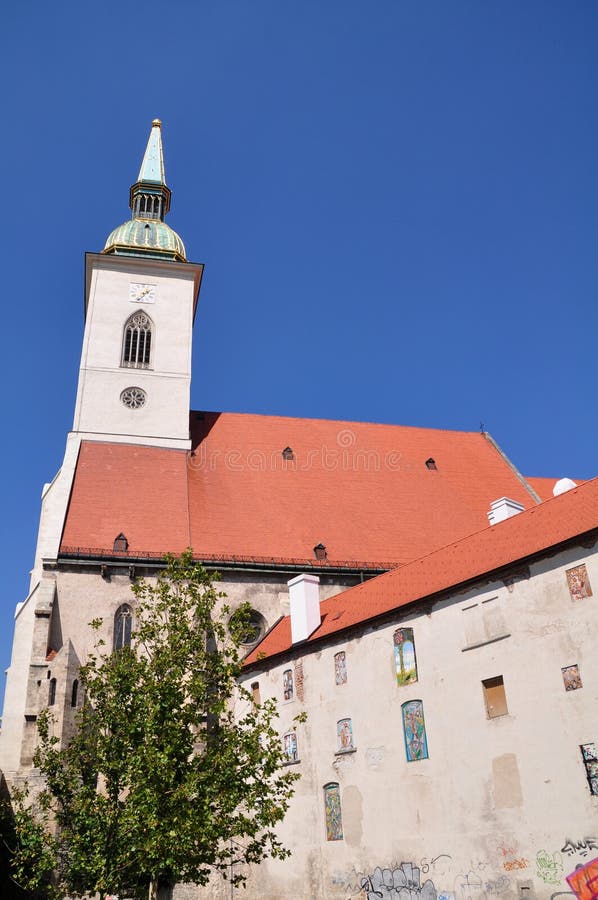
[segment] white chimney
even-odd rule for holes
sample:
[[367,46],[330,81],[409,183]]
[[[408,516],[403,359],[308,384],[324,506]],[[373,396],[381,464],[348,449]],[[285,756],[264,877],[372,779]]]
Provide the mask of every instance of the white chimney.
[[290,600],[291,629],[292,643],[294,644],[307,639],[321,623],[319,595],[319,577],[304,573],[288,581]]
[[487,515],[490,524],[493,525],[517,514],[524,510],[523,505],[507,497],[503,497],[491,503],[491,508]]
[[571,478],[565,477],[556,481],[556,482],[553,488],[553,495],[558,496],[563,493],[564,493],[578,486]]

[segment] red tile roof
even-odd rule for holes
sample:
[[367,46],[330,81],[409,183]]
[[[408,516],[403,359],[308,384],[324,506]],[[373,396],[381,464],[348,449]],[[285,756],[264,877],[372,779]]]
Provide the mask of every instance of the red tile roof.
[[[526,480],[537,493],[541,500],[547,500],[553,498],[553,489],[558,479],[554,478],[526,476]],[[580,479],[575,478],[574,480],[577,485],[585,483],[585,481]]]
[[[528,507],[536,502],[511,466],[485,434],[387,425],[224,413],[191,414],[193,453],[133,445],[83,442],[62,539],[61,553],[93,548],[94,555],[111,552],[114,539],[121,531],[128,537],[130,555],[159,555],[192,546],[198,558],[222,561],[241,558],[307,562],[314,560],[313,548],[321,542],[327,547],[328,563],[384,568],[407,562],[486,526],[490,502],[506,495]],[[290,446],[295,460],[283,460],[282,451]],[[435,471],[425,467],[430,457],[436,462]]]
[[[598,528],[598,477],[559,496],[394,570],[362,583],[322,602],[321,607],[322,623],[307,640],[311,644],[351,627],[368,621],[419,600],[439,594],[540,553]],[[264,639],[246,658],[245,665],[253,664],[289,650],[292,646],[290,617],[286,616],[267,633]]]

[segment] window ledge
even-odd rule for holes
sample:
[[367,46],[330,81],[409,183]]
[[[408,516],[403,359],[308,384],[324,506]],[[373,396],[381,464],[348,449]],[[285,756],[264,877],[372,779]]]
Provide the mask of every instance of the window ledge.
[[350,748],[342,750],[336,751],[334,755],[336,756],[340,756],[355,753],[357,749],[356,747],[352,747],[354,748]]
[[296,759],[292,760],[287,760],[281,765],[286,766],[290,766],[299,764],[302,761],[299,759]]
[[488,644],[494,643],[510,637],[511,635],[510,633],[506,633],[477,643],[468,645],[462,648],[462,652],[464,652],[484,646]]

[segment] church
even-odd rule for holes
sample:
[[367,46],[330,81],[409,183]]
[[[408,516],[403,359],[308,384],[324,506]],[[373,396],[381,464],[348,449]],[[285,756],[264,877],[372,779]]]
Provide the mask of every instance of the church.
[[[273,695],[281,701],[285,754],[303,774],[281,835],[294,854],[286,863],[267,863],[249,874],[247,898],[408,897],[549,897],[572,890],[565,879],[598,854],[598,658],[595,652],[598,515],[598,483],[525,477],[489,434],[391,425],[190,410],[191,347],[204,264],[188,261],[183,240],[165,222],[172,198],[165,177],[161,123],[154,120],[137,180],[130,189],[131,218],[111,232],[102,251],[85,254],[85,326],[74,418],[61,469],[43,489],[38,539],[28,596],[16,609],[0,739],[0,769],[10,784],[31,772],[38,712],[51,705],[62,741],[71,735],[79,704],[78,668],[96,642],[90,620],[102,617],[106,642],[116,648],[129,642],[135,616],[130,585],[137,577],[153,578],[167,554],[192,548],[195,558],[219,573],[232,608],[247,600],[253,608],[244,671],[256,701]],[[219,883],[207,892],[181,885],[174,897],[230,896],[231,886]],[[304,708],[309,718],[296,732],[289,723]]]

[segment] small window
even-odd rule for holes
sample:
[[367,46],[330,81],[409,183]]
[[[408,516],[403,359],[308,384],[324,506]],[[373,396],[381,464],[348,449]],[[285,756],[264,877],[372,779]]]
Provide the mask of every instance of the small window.
[[428,752],[426,732],[423,708],[423,702],[420,700],[413,700],[402,704],[402,713],[404,737],[407,762],[428,759]]
[[54,706],[56,699],[56,678],[51,678],[49,683],[48,706]]
[[566,691],[571,691],[579,689],[583,687],[579,670],[578,665],[571,665],[561,669],[564,685]]
[[283,737],[283,750],[287,763],[299,761],[298,752],[297,737],[296,733],[293,731],[286,733]]
[[431,457],[426,460],[425,464],[428,470],[437,470],[437,466],[435,460]]
[[506,697],[503,678],[502,676],[497,676],[482,681],[485,702],[488,718],[494,718],[503,716],[508,714]]
[[344,651],[337,652],[334,657],[335,681],[336,685],[346,684],[347,680],[346,655]]
[[114,636],[114,649],[117,650],[125,647],[129,647],[131,643],[131,635],[132,613],[130,606],[123,604],[118,609],[115,615]]
[[253,704],[256,706],[259,706],[261,702],[260,689],[259,682],[254,682],[251,686]]
[[338,721],[337,724],[338,752],[340,753],[349,752],[355,749],[352,725],[352,720],[349,718],[345,718]]
[[595,743],[589,743],[580,746],[582,757],[586,772],[590,793],[595,796],[598,796],[598,752]]
[[283,672],[283,696],[285,701],[290,701],[294,699],[294,681],[292,669],[288,669]]
[[418,678],[413,633],[413,629],[409,628],[399,628],[394,633],[393,637],[395,661],[397,681],[398,685],[402,686],[417,682]]
[[324,786],[324,796],[326,831],[326,839],[330,841],[343,840],[343,834],[340,789],[338,783],[329,783]]
[[71,707],[73,708],[77,707],[78,697],[78,681],[76,678],[73,682],[71,696]]
[[152,322],[145,312],[137,311],[127,320],[124,333],[121,366],[135,368],[149,368],[151,359],[152,339]]

